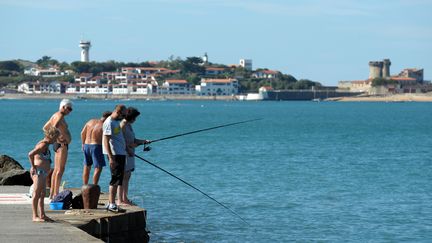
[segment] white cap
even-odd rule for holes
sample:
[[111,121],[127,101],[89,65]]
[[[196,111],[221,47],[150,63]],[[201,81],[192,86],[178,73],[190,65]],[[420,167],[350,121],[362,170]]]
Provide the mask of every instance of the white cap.
[[60,103],[59,109],[60,109],[65,106],[69,106],[72,107],[72,103],[71,100],[67,99],[63,99]]

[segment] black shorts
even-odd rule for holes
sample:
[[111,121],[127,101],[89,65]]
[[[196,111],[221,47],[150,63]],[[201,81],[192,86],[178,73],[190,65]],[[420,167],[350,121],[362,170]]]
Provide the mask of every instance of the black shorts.
[[115,163],[114,168],[111,168],[111,180],[109,184],[112,186],[115,186],[122,185],[122,183],[124,175],[124,169],[126,160],[126,156],[124,155],[113,155],[114,157]]
[[65,146],[68,150],[68,144],[66,143],[59,143],[55,142],[54,144],[53,142],[53,148],[54,152],[58,152],[57,151],[60,147]]

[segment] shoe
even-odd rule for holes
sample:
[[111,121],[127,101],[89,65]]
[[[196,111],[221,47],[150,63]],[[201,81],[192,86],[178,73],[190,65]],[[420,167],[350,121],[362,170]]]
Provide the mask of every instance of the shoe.
[[119,207],[115,204],[109,204],[106,209],[108,211],[116,213],[121,213],[126,212],[126,210]]

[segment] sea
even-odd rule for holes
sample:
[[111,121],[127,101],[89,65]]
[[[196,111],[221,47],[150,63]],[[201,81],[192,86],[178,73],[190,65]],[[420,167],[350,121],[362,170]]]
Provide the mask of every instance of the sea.
[[[82,187],[83,156],[81,150],[80,131],[88,119],[100,117],[102,111],[113,110],[116,103],[137,108],[141,113],[133,127],[138,138],[153,140],[217,126],[254,119],[258,120],[182,136],[153,143],[149,152],[138,149],[137,154],[183,180],[223,204],[226,208],[172,176],[139,159],[130,184],[130,198],[139,206],[147,210],[147,226],[152,242],[417,242],[432,242],[432,103],[406,102],[402,103],[277,101],[260,102],[230,101],[179,101],[171,100],[157,101],[135,100],[73,100],[73,112],[66,117],[73,137],[63,179],[66,183],[65,187]],[[0,100],[0,154],[8,154],[29,169],[27,154],[42,137],[42,126],[58,108],[60,100]],[[109,170],[104,168],[100,182],[103,191],[108,191]]]

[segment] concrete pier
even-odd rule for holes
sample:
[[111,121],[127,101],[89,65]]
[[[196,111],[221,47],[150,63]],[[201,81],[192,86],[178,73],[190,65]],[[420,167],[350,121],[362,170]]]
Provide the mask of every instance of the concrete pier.
[[[55,221],[38,223],[32,222],[31,199],[24,195],[29,191],[29,187],[19,186],[0,186],[0,233],[2,242],[39,242],[43,243],[52,242],[65,242],[69,241],[82,242],[148,242],[148,236],[145,229],[146,225],[146,210],[135,206],[124,207],[127,211],[124,213],[113,213],[105,211],[105,205],[108,200],[108,194],[101,194],[97,209],[49,210],[49,203],[45,203],[46,215]],[[79,189],[70,189],[75,196],[79,191]]]

